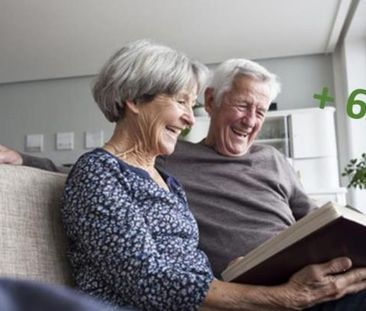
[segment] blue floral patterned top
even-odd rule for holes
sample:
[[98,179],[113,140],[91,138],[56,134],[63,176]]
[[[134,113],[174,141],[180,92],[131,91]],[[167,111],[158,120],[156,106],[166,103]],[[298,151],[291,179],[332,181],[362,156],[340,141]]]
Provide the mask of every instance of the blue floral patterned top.
[[207,258],[203,252],[197,249],[198,241],[198,227],[188,207],[185,194],[181,186],[172,176],[162,175],[170,189],[170,193],[157,185],[144,170],[128,165],[103,149],[97,149],[83,155],[77,162],[68,176],[65,189],[62,216],[69,242],[69,256],[77,286],[82,290],[105,301],[119,306],[128,305],[147,310],[196,310],[203,301],[213,277]]

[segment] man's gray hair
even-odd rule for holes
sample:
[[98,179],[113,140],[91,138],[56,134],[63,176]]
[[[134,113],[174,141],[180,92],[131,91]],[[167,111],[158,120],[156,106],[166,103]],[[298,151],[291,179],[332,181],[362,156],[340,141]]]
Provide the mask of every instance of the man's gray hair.
[[222,98],[223,94],[231,88],[233,82],[236,77],[241,75],[251,77],[256,80],[263,82],[268,83],[271,91],[271,95],[270,100],[274,100],[280,91],[281,87],[277,77],[275,74],[271,73],[265,68],[257,63],[246,59],[230,59],[223,62],[215,69],[210,82],[209,87],[213,89],[214,100],[216,105],[220,105]]
[[191,60],[184,54],[164,45],[156,44],[148,40],[138,40],[125,46],[115,53],[106,63],[96,78],[92,91],[94,99],[106,117],[111,122],[117,122],[123,114],[124,104],[127,100],[143,103],[152,101],[156,95],[162,94],[173,95],[186,88],[189,89],[198,86],[198,92],[203,88],[208,70],[204,65],[196,61]]

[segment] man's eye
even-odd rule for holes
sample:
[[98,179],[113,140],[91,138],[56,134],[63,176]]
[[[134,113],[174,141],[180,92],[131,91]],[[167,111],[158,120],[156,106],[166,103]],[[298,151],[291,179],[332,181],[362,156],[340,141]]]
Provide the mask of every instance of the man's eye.
[[186,101],[184,100],[178,100],[177,102],[180,104],[185,105],[186,103]]
[[238,105],[237,108],[242,111],[246,110],[247,109],[247,105]]

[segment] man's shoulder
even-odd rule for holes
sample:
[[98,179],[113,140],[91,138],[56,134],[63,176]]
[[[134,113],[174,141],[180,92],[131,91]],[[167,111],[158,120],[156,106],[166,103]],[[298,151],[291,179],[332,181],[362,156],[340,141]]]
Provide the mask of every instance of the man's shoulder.
[[174,153],[184,152],[188,152],[195,149],[199,146],[199,143],[193,143],[188,141],[180,140],[179,140],[176,145],[176,147]]
[[187,163],[193,164],[196,163],[197,158],[203,157],[202,152],[203,146],[199,143],[195,143],[184,141],[178,141],[175,148],[174,152],[170,155],[166,156],[159,156],[156,161],[156,167],[163,171],[167,170],[171,173],[175,173],[177,169],[178,170],[183,170],[182,164],[187,165]]
[[[205,157],[212,158],[218,157],[222,160],[223,157],[212,149],[199,142],[200,143],[194,143],[186,141],[178,141],[175,150],[172,155],[167,157],[172,160],[179,159],[184,159],[194,157]],[[268,145],[254,143],[249,149],[247,154],[242,157],[247,158],[248,156],[259,157],[266,157],[280,159],[285,159],[284,155],[278,151],[275,147]],[[228,159],[232,159],[232,157],[227,157]]]
[[282,154],[279,150],[274,147],[270,145],[260,144],[257,143],[253,144],[249,150],[249,158],[253,159],[253,160],[261,162],[270,164],[271,162],[274,166],[276,164],[281,166],[290,164],[289,163],[284,154]]
[[191,155],[196,154],[200,151],[197,151],[202,148],[199,143],[194,143],[186,141],[181,141],[181,140],[177,142],[174,152],[171,155],[167,156],[163,156],[162,158],[176,159],[181,158],[186,158]]
[[279,150],[274,147],[270,145],[261,144],[257,143],[255,143],[250,147],[249,152],[249,153],[256,154],[260,154],[283,158],[284,156]]

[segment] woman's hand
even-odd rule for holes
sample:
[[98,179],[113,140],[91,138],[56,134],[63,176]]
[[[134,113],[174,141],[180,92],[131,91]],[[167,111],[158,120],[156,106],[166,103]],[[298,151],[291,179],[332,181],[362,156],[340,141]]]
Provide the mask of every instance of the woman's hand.
[[20,154],[16,151],[8,148],[2,145],[0,145],[0,164],[6,164],[21,165],[23,164],[23,160]]

